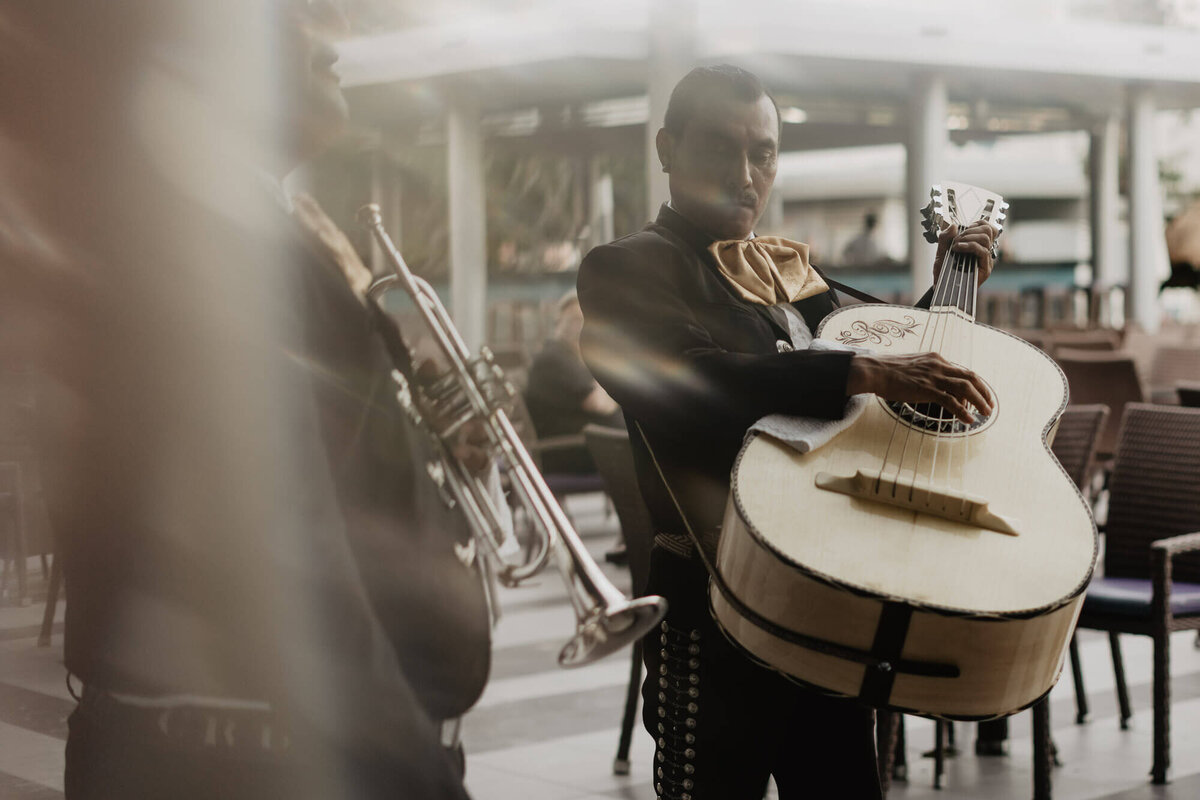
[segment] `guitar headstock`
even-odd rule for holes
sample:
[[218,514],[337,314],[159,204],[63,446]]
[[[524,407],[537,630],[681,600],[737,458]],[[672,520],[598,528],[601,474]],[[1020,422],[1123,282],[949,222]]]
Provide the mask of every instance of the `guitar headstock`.
[[960,229],[978,220],[984,220],[996,228],[998,232],[993,244],[993,257],[997,255],[996,248],[1007,217],[1008,204],[1000,195],[981,188],[965,184],[949,182],[932,186],[931,201],[922,211],[926,241],[937,243],[939,232],[951,224],[957,224]]

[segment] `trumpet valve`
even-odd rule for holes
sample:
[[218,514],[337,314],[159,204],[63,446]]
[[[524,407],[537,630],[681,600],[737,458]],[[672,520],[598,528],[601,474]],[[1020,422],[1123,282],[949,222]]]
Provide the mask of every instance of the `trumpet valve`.
[[370,229],[382,223],[382,216],[380,206],[374,203],[370,203],[361,207],[356,215],[356,220],[362,227]]
[[440,497],[446,508],[452,509],[456,507],[457,503],[450,489],[447,484],[447,474],[444,466],[440,461],[429,461],[426,465],[426,472],[437,488]]
[[420,425],[422,421],[422,416],[414,400],[410,383],[404,375],[397,369],[393,369],[391,373],[392,379],[396,385],[396,399],[401,408],[415,425]]

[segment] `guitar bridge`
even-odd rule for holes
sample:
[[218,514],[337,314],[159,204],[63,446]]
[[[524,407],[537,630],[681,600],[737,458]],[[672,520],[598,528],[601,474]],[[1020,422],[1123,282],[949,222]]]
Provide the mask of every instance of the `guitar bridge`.
[[817,474],[815,483],[818,488],[869,501],[876,502],[983,528],[1007,535],[1016,536],[1015,521],[991,511],[986,499],[949,488],[924,485],[896,477],[885,477],[858,470],[853,476],[846,476],[823,472]]

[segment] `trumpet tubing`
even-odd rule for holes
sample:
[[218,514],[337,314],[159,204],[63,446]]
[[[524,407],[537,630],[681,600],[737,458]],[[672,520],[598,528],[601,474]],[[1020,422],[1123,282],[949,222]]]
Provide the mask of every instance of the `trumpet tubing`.
[[[666,599],[654,596],[629,600],[610,582],[590,555],[515,431],[503,406],[514,391],[486,348],[473,358],[437,295],[427,282],[412,273],[384,229],[378,205],[370,204],[359,210],[359,221],[371,231],[395,273],[374,283],[367,295],[375,304],[384,291],[397,285],[409,295],[450,369],[428,386],[411,386],[398,371],[399,398],[416,423],[429,435],[436,457],[426,470],[464,514],[482,551],[495,563],[501,582],[513,586],[542,570],[552,553],[576,615],[576,632],[558,655],[560,666],[569,667],[590,663],[644,636],[666,614]],[[539,546],[534,556],[524,564],[508,563],[501,554],[499,511],[494,507],[486,487],[452,454],[451,439],[464,425],[477,419],[486,431],[492,455],[500,460],[514,491],[538,530]]]

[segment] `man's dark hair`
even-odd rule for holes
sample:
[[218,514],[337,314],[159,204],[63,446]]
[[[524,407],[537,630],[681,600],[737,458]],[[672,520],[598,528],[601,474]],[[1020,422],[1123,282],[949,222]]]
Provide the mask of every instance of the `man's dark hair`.
[[780,132],[783,130],[777,102],[757,76],[750,72],[729,64],[694,68],[677,83],[670,96],[664,120],[664,128],[675,137],[681,135],[688,121],[695,117],[699,110],[711,102],[716,96],[724,96],[751,103],[755,102],[764,95],[770,99],[775,109]]

